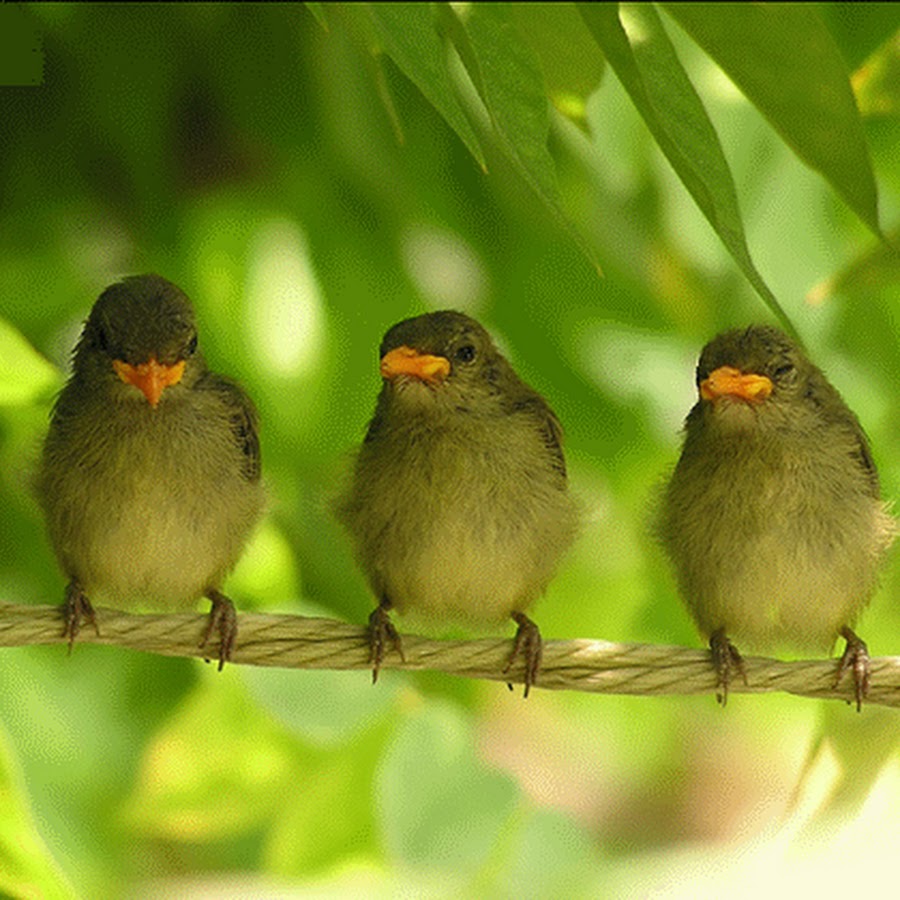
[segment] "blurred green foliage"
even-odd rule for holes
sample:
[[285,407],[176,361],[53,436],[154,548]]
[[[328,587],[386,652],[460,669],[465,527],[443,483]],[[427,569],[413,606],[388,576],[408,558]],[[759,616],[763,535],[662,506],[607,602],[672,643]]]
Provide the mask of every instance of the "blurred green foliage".
[[[677,452],[679,422],[693,401],[693,366],[698,348],[720,328],[776,316],[768,290],[859,415],[871,436],[887,497],[899,497],[900,264],[877,228],[896,238],[900,212],[897,5],[835,3],[759,13],[745,47],[735,50],[728,4],[650,7],[356,4],[31,4],[15,10],[42,42],[43,84],[0,87],[0,600],[55,603],[63,590],[28,483],[51,403],[82,320],[102,287],[123,274],[155,270],[181,285],[196,302],[208,360],[243,382],[259,404],[270,513],[228,587],[240,608],[323,613],[362,623],[373,603],[328,508],[378,392],[377,343],[391,323],[431,308],[464,308],[490,326],[522,375],[547,396],[565,424],[572,482],[586,512],[583,535],[535,613],[545,636],[694,644],[698,641],[649,531],[655,492]],[[81,645],[69,658],[58,648],[7,650],[0,657],[0,890],[13,896],[334,895],[587,896],[662,893],[715,896],[727,879],[730,895],[802,882],[804,892],[837,890],[863,866],[872,879],[896,857],[884,835],[896,835],[900,792],[895,713],[818,707],[782,696],[736,697],[723,713],[711,697],[672,699],[508,694],[504,689],[431,674],[386,673],[374,689],[364,673],[242,671]],[[897,564],[860,627],[877,655],[900,648]],[[807,23],[814,49],[795,39],[796,19]],[[755,47],[768,35],[762,83]],[[813,101],[824,130],[802,114]],[[713,57],[758,106],[743,98]]]

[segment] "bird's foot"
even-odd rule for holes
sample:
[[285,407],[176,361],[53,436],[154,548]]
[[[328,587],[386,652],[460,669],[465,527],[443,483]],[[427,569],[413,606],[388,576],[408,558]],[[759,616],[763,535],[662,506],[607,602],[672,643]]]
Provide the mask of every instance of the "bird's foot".
[[[528,697],[531,688],[536,682],[542,659],[542,638],[538,626],[524,614],[519,612],[513,612],[511,617],[518,625],[512,652],[504,669],[504,674],[508,673],[519,656],[523,657],[524,667],[524,697]],[[507,685],[512,691],[512,684]]]
[[855,634],[850,628],[845,626],[841,629],[840,634],[847,642],[845,650],[839,662],[836,677],[832,686],[836,689],[843,677],[848,670],[852,670],[853,673],[857,711],[861,711],[862,701],[867,696],[870,680],[870,657],[866,643]]
[[370,615],[367,629],[370,652],[369,663],[372,667],[372,684],[376,683],[381,665],[388,645],[398,653],[402,661],[406,662],[402,646],[402,642],[399,634],[392,622],[389,615],[389,606],[381,603]]
[[74,642],[83,622],[90,623],[98,636],[100,634],[94,611],[90,602],[78,581],[74,579],[67,585],[63,609],[64,627],[62,636],[68,638],[68,651],[71,655]]
[[219,638],[218,671],[222,670],[226,661],[230,661],[236,641],[238,629],[236,610],[232,602],[227,596],[216,590],[209,590],[206,595],[212,604],[203,638],[199,645],[201,649],[205,648],[209,642],[213,632],[218,632]]
[[748,683],[742,656],[734,645],[728,638],[724,628],[720,628],[711,634],[709,643],[713,665],[717,674],[716,693],[716,699],[724,707],[727,703],[729,685],[732,680],[733,673],[737,672],[741,677],[745,685]]

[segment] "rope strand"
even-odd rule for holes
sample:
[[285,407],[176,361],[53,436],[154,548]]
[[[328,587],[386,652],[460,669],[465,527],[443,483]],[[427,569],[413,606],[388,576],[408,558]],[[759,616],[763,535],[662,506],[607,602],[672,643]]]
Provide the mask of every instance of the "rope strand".
[[[599,640],[545,640],[542,665],[535,688],[646,696],[714,694],[716,678],[707,651],[673,646],[615,643]],[[238,618],[238,637],[231,664],[308,669],[365,670],[370,668],[367,635],[363,628],[330,619],[288,615],[242,614]],[[168,656],[205,658],[214,655],[215,646],[201,650],[199,644],[209,619],[203,614],[138,615],[99,607],[96,611],[99,636],[89,626],[80,632],[75,644],[104,644]],[[464,677],[516,683],[522,683],[521,667],[502,673],[512,648],[510,639],[434,640],[408,633],[403,635],[404,663],[396,653],[388,653],[381,668],[411,671],[433,670]],[[837,659],[787,661],[744,656],[748,685],[737,679],[729,685],[729,694],[783,691],[800,696],[853,701],[853,683],[849,674],[835,690]],[[60,607],[0,604],[0,647],[64,643]],[[881,657],[871,659],[871,684],[866,703],[900,707],[900,657]]]

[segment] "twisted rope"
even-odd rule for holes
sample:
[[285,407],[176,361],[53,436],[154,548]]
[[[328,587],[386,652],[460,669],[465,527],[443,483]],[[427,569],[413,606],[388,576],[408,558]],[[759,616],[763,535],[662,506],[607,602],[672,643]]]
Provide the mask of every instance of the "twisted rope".
[[[542,664],[536,688],[647,696],[705,694],[715,692],[716,682],[708,651],[672,646],[615,643],[599,640],[545,640]],[[231,662],[240,665],[342,670],[370,669],[367,635],[363,628],[330,619],[287,615],[241,614],[238,618],[239,631]],[[203,614],[138,615],[105,608],[97,608],[98,636],[90,626],[84,627],[75,642],[118,646],[168,656],[205,658],[215,654],[215,646],[202,651],[198,645],[209,619]],[[382,669],[433,670],[459,676],[505,682],[522,683],[522,670],[517,664],[509,674],[502,673],[512,648],[510,639],[434,640],[411,634],[403,635],[404,663],[394,651],[387,654]],[[760,657],[744,657],[747,685],[737,677],[728,688],[731,694],[781,691],[810,698],[840,699],[849,702],[853,699],[852,677],[845,676],[838,688],[834,688],[837,660],[783,661]],[[0,604],[0,647],[63,643],[61,607]],[[900,656],[871,659],[871,684],[866,702],[900,708]]]

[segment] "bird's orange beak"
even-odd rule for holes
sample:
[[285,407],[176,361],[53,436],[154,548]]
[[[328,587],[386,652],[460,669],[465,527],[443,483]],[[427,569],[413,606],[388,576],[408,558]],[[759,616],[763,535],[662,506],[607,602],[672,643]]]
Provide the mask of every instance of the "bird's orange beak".
[[113,366],[120,379],[125,383],[132,385],[139,389],[153,408],[157,407],[164,389],[179,382],[183,375],[185,364],[184,359],[170,366],[162,365],[152,356],[147,362],[134,366],[120,360],[113,360]]
[[714,401],[723,396],[736,397],[745,401],[755,403],[761,403],[771,395],[773,388],[773,383],[767,376],[755,374],[745,374],[735,368],[728,366],[722,366],[713,371],[700,385],[700,396],[706,401]]
[[406,375],[430,384],[436,384],[443,380],[450,373],[450,363],[445,357],[422,354],[415,350],[406,346],[401,346],[390,351],[381,359],[380,370],[382,378],[390,380],[402,375]]

